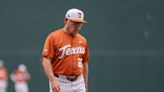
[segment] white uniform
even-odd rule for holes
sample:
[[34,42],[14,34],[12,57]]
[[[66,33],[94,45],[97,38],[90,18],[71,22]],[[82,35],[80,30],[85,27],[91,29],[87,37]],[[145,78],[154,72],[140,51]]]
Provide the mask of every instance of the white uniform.
[[0,92],[6,92],[7,88],[7,73],[4,69],[3,71],[0,67]]
[[15,92],[29,92],[29,90],[27,82],[29,80],[30,76],[27,70],[26,71],[26,67],[25,69],[17,68],[19,69],[15,70],[13,74],[11,74],[11,79],[15,84]]
[[8,76],[8,72],[7,70],[3,65],[3,63],[0,59],[0,92],[6,92],[7,90],[7,83],[8,79],[7,81],[8,77],[7,79]]

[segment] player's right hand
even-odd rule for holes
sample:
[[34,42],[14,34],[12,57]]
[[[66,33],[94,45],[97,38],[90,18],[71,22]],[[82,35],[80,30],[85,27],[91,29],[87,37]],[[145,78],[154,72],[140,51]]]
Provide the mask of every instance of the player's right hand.
[[57,80],[56,82],[55,80],[51,82],[51,85],[53,92],[60,92],[60,87],[57,82]]

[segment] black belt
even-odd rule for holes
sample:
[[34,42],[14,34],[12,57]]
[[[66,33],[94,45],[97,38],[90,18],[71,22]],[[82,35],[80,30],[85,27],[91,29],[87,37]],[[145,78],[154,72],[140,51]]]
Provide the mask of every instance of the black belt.
[[[65,76],[67,80],[72,81],[73,81],[77,80],[78,76]],[[57,74],[54,75],[59,78],[60,76]]]

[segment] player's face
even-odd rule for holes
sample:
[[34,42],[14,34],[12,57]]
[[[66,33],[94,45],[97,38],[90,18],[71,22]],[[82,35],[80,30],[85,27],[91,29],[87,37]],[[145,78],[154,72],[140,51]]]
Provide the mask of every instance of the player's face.
[[67,30],[70,34],[74,35],[79,32],[83,24],[84,23],[79,22],[75,22],[71,20],[68,19],[66,22]]

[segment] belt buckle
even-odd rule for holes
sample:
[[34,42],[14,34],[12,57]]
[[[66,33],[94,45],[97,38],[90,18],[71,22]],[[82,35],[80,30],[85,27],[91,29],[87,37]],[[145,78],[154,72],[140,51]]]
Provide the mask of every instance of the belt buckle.
[[66,76],[67,80],[71,81],[75,81],[76,80],[78,76]]

